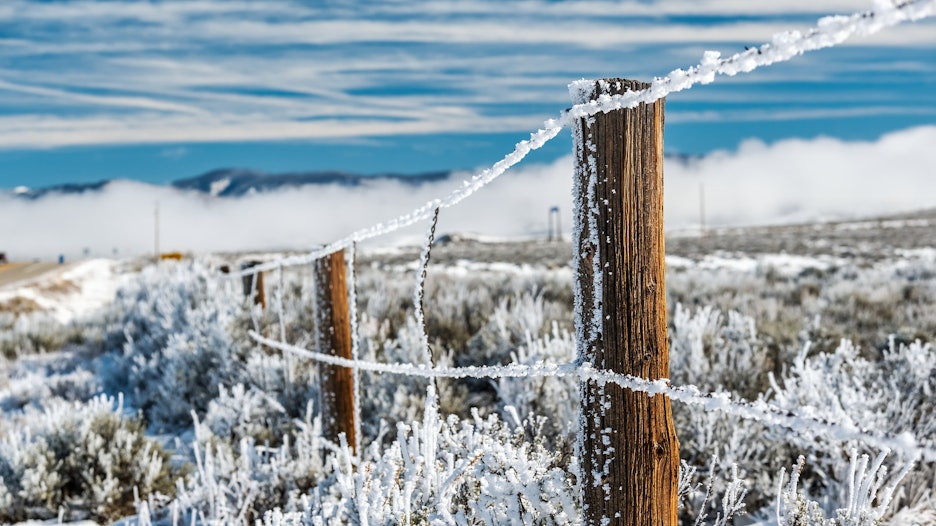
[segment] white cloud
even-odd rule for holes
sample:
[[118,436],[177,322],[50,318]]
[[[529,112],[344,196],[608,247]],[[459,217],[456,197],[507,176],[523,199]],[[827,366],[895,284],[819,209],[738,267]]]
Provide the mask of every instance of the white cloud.
[[269,119],[262,115],[233,115],[197,117],[154,114],[136,115],[133,120],[105,115],[67,118],[39,116],[0,116],[0,148],[33,148],[111,144],[140,144],[261,141],[311,139],[329,140],[346,138],[390,136],[458,132],[468,129],[478,132],[501,131],[505,129],[531,129],[542,123],[542,119],[519,116],[480,116],[469,113],[452,112],[450,108],[425,108],[422,115],[409,120],[385,120],[380,118],[348,120],[335,117],[304,121],[295,121],[284,119]]
[[788,223],[797,221],[857,217],[936,207],[936,181],[931,168],[936,165],[936,127],[929,125],[889,134],[873,142],[847,142],[829,138],[784,140],[769,146],[755,139],[743,143],[736,152],[717,152],[697,162],[684,165],[673,163],[667,167],[667,219],[673,228],[684,228],[698,222],[699,182],[704,183],[708,221],[713,225]]
[[155,110],[184,113],[199,114],[203,112],[197,108],[167,101],[156,100],[151,98],[141,97],[115,96],[100,96],[69,92],[64,90],[19,84],[0,80],[0,91],[9,91],[18,92],[61,100],[68,102],[82,103],[94,106],[112,106],[150,110]]
[[[623,75],[644,79],[693,64],[707,47],[731,52],[769,40],[775,32],[808,27],[820,14],[848,13],[869,7],[867,0],[780,0],[762,3],[748,0],[705,0],[552,2],[536,0],[508,2],[481,0],[464,1],[316,3],[272,0],[263,2],[216,0],[146,2],[126,1],[49,2],[10,0],[0,5],[0,18],[11,31],[0,43],[4,55],[11,57],[0,74],[0,148],[191,141],[268,140],[323,137],[327,126],[308,122],[325,119],[329,130],[356,137],[414,133],[527,130],[567,105],[564,85],[575,78]],[[841,61],[832,56],[743,79],[753,85],[745,101],[755,106],[764,85],[880,74],[882,69],[901,62],[911,84],[928,76],[935,66],[925,58],[904,59],[900,51],[936,45],[936,23],[923,21],[852,41],[863,50],[862,60]],[[689,23],[690,16],[712,16],[702,24]]]
[[900,107],[876,106],[863,106],[865,107],[798,109],[746,110],[737,111],[730,110],[699,112],[679,112],[667,117],[667,122],[671,124],[693,122],[748,122],[797,121],[823,119],[839,119],[872,116],[899,115],[931,115],[936,116],[936,108],[924,107],[920,108],[909,106]]
[[[161,249],[203,252],[227,250],[306,249],[344,236],[355,230],[396,216],[437,197],[447,195],[461,180],[457,178],[415,187],[396,182],[380,181],[364,188],[316,187],[230,199],[214,199],[136,183],[115,182],[100,193],[51,197],[34,202],[0,197],[0,237],[6,245],[1,248],[15,258],[40,257],[51,258],[60,253],[76,258],[86,246],[94,255],[110,255],[115,247],[123,255],[151,252],[153,245],[153,207],[157,200],[161,211]],[[769,145],[753,140],[742,144],[736,152],[721,152],[689,164],[669,161],[666,166],[666,223],[669,230],[693,228],[698,220],[699,183],[704,182],[709,225],[743,225],[868,216],[936,206],[936,181],[931,167],[936,165],[936,128],[931,125],[886,135],[874,142],[845,142],[833,139],[788,140]],[[572,161],[570,155],[548,165],[525,165],[501,177],[481,192],[440,216],[439,232],[470,232],[499,236],[544,235],[549,207],[559,205],[566,228],[570,226]],[[380,243],[419,239],[427,225],[420,225]]]

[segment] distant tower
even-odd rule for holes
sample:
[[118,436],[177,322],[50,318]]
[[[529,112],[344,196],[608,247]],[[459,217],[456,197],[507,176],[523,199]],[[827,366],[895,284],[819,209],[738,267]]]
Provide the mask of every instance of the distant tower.
[[154,251],[155,259],[158,263],[159,260],[160,252],[159,240],[160,242],[159,223],[159,203],[157,200],[154,204]]
[[705,198],[704,191],[704,183],[700,181],[699,188],[699,233],[700,247],[704,250],[705,246],[706,230]]
[[560,212],[558,206],[554,206],[549,209],[548,224],[548,241],[552,242],[555,241],[562,241],[562,236],[560,220]]

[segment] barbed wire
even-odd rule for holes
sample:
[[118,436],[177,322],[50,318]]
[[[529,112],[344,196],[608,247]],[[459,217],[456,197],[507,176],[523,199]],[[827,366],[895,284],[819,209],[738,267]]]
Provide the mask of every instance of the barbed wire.
[[752,71],[760,67],[786,61],[804,53],[835,46],[857,35],[870,35],[904,22],[921,20],[936,14],[936,0],[907,0],[900,3],[878,5],[874,10],[861,11],[848,16],[832,16],[820,18],[816,26],[804,32],[790,31],[775,35],[770,42],[723,59],[718,52],[706,51],[699,64],[685,69],[676,69],[664,77],[655,78],[647,89],[616,95],[601,95],[595,99],[589,100],[594,81],[585,79],[570,84],[570,91],[576,104],[570,109],[562,112],[559,118],[545,121],[542,128],[531,134],[529,139],[518,142],[513,150],[493,165],[465,181],[445,198],[438,198],[388,221],[372,225],[303,255],[286,257],[228,274],[232,279],[275,269],[279,266],[303,265],[347,247],[354,243],[382,236],[431,218],[436,214],[436,210],[454,206],[484,187],[521,161],[531,152],[542,147],[565,127],[582,118],[656,101],[672,93],[683,91],[699,84],[709,84],[715,81],[717,75],[731,76]]
[[922,443],[909,433],[894,435],[875,433],[852,424],[836,422],[813,416],[800,415],[759,400],[754,402],[734,398],[729,392],[707,393],[692,385],[672,387],[667,379],[652,380],[596,369],[591,364],[571,362],[560,364],[541,363],[529,365],[515,363],[495,366],[434,367],[426,364],[387,363],[348,359],[313,351],[267,338],[254,331],[248,331],[249,336],[258,344],[319,362],[358,370],[433,379],[440,378],[502,378],[573,377],[581,381],[593,381],[599,383],[611,383],[633,391],[646,393],[651,396],[662,395],[679,402],[759,422],[770,427],[783,427],[799,435],[813,438],[820,437],[843,442],[853,440],[877,447],[899,452],[909,459],[921,458],[932,462],[936,461],[936,448]]
[[[414,299],[417,321],[422,331],[423,352],[428,356],[428,342],[422,305],[428,261],[440,210],[455,206],[491,182],[556,136],[564,128],[594,115],[654,102],[672,93],[686,90],[696,85],[713,83],[718,75],[732,76],[786,60],[807,52],[837,45],[856,35],[869,35],[903,22],[919,20],[936,14],[936,0],[909,0],[899,3],[879,3],[875,9],[844,16],[825,17],[806,32],[792,31],[775,35],[770,42],[723,59],[718,52],[706,52],[698,65],[654,79],[647,89],[616,95],[602,95],[591,99],[596,81],[582,80],[569,85],[574,104],[557,119],[550,119],[528,139],[517,143],[511,152],[452,191],[444,198],[438,198],[386,222],[372,225],[306,254],[278,259],[230,274],[231,278],[253,276],[252,285],[256,287],[257,273],[277,269],[280,286],[284,267],[308,264],[359,242],[391,233],[424,220],[432,220],[419,264]],[[514,363],[496,366],[434,367],[430,360],[420,364],[385,363],[363,360],[354,352],[351,360],[287,344],[281,319],[281,342],[262,336],[256,326],[248,334],[258,344],[322,363],[351,368],[354,372],[367,371],[428,378],[479,378],[572,377],[582,381],[614,384],[633,391],[666,396],[676,401],[786,429],[800,436],[846,441],[855,440],[873,446],[897,451],[909,458],[936,461],[936,449],[907,433],[897,435],[876,433],[849,423],[842,423],[786,411],[763,400],[751,401],[732,398],[730,393],[705,393],[695,386],[671,386],[667,379],[651,380],[596,369],[589,364],[580,362],[529,365]],[[356,288],[352,278],[350,296],[353,303]],[[353,274],[353,262],[348,270]]]
[[718,75],[733,76],[743,73],[748,73],[760,67],[787,61],[804,53],[836,46],[857,35],[867,36],[904,22],[920,20],[936,14],[936,0],[908,0],[900,3],[882,2],[872,10],[857,12],[848,16],[828,16],[819,19],[816,26],[804,32],[793,30],[776,34],[770,42],[724,58],[717,51],[706,51],[698,65],[685,69],[674,70],[666,76],[655,78],[649,87],[643,90],[614,95],[601,95],[590,101],[594,81],[588,80],[577,81],[570,85],[570,91],[578,103],[562,116],[562,124],[569,124],[577,119],[626,108],[633,108],[642,103],[651,103],[673,93],[686,90],[697,84],[711,84]]
[[432,357],[430,349],[425,317],[424,307],[425,285],[428,274],[428,267],[431,255],[431,251],[435,238],[439,215],[439,209],[436,208],[420,256],[420,260],[417,269],[417,280],[413,295],[414,311],[417,327],[419,333],[420,345],[424,362],[428,364],[432,364]]

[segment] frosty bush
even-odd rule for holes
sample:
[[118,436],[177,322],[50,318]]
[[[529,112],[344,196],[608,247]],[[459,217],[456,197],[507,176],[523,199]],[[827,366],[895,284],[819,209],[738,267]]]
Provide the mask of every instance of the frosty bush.
[[[936,402],[932,399],[936,388],[936,352],[931,345],[915,342],[909,345],[896,344],[892,338],[891,345],[881,360],[872,362],[860,356],[857,348],[849,341],[843,341],[834,352],[809,355],[809,346],[805,347],[793,363],[789,374],[773,382],[773,403],[782,408],[858,427],[896,435],[901,434],[926,439],[936,436]],[[809,465],[818,486],[834,493],[841,490],[852,477],[845,468],[846,445],[826,444],[823,449],[830,454],[811,457]],[[923,464],[908,475],[909,485],[929,484],[930,492],[909,492],[896,498],[899,505],[913,508],[932,501],[932,481],[936,480],[936,466],[931,462]],[[788,439],[791,444],[816,448],[814,443],[793,436]],[[866,449],[859,444],[850,447]]]
[[143,271],[137,282],[119,291],[114,309],[119,314],[107,339],[110,345],[122,350],[111,372],[109,386],[112,390],[129,392],[135,405],[142,409],[150,423],[161,428],[177,428],[188,424],[192,407],[203,415],[209,401],[216,395],[218,383],[239,381],[244,374],[241,347],[232,339],[231,327],[241,306],[230,282],[219,282],[205,266],[194,264],[188,267],[173,265],[167,268],[149,268]]
[[[264,311],[244,301],[239,283],[224,278],[203,264],[195,262],[145,269],[136,281],[118,292],[106,344],[110,350],[119,350],[109,366],[107,389],[128,392],[134,405],[142,409],[150,425],[156,429],[179,430],[189,426],[191,410],[204,416],[210,402],[218,395],[218,386],[240,384],[261,389],[277,399],[291,417],[299,417],[304,413],[307,399],[318,397],[314,386],[315,364],[286,359],[252,343],[247,334],[248,329],[270,334],[280,326],[273,308]],[[288,337],[300,344],[311,341],[310,306],[302,284],[288,283],[289,289],[284,296],[285,326],[289,327]]]
[[[319,419],[312,416],[311,403],[304,419],[291,422],[287,431],[277,434],[282,443],[275,446],[254,436],[268,434],[269,429],[258,428],[252,417],[264,414],[263,406],[272,402],[261,393],[244,391],[242,386],[222,395],[222,402],[213,404],[203,424],[195,417],[195,440],[191,451],[195,465],[194,474],[186,481],[178,480],[178,497],[170,506],[169,513],[177,517],[183,515],[191,519],[214,524],[250,525],[265,511],[277,506],[296,510],[299,497],[317,484],[326,475],[321,454],[327,445],[322,439]],[[274,414],[283,408],[272,407]]]
[[[851,454],[847,487],[847,491],[840,500],[824,499],[825,505],[809,498],[799,487],[800,479],[805,463],[805,457],[800,457],[791,474],[789,482],[778,497],[777,512],[777,526],[878,526],[888,511],[898,485],[910,468],[909,464],[902,470],[888,479],[887,470],[883,463],[888,452],[881,452],[869,466],[869,456],[865,455],[860,456],[853,450]],[[827,517],[829,507],[835,507],[831,517]],[[785,475],[785,470],[780,473],[781,484]]]
[[[519,411],[524,420],[540,416],[545,417],[547,425],[551,432],[546,435],[555,438],[551,441],[557,445],[574,441],[574,434],[578,424],[579,391],[576,379],[572,377],[545,376],[539,377],[499,378],[495,383],[499,400],[497,406],[503,419],[507,416],[506,410]],[[551,333],[536,339],[527,331],[525,344],[518,347],[511,354],[512,363],[531,365],[546,363],[569,363],[575,359],[575,345],[574,336],[568,331],[561,330],[554,321]]]
[[[814,352],[808,342],[784,371],[777,375],[763,367],[750,367],[751,363],[764,363],[767,357],[750,321],[732,313],[726,320],[716,310],[702,309],[692,316],[677,306],[673,332],[673,376],[681,382],[695,382],[707,390],[745,393],[755,373],[765,374],[770,388],[752,398],[768,401],[783,410],[878,433],[931,437],[936,433],[936,410],[931,395],[936,387],[936,354],[928,343],[897,344],[895,338],[879,360],[865,358],[853,344],[845,339],[831,352]],[[746,499],[749,509],[764,510],[774,499],[770,477],[804,451],[811,451],[806,471],[800,465],[798,473],[816,499],[785,493],[790,520],[783,524],[850,525],[879,524],[896,511],[881,505],[874,520],[835,510],[848,508],[848,491],[853,491],[856,459],[850,448],[869,449],[861,444],[803,437],[782,428],[769,428],[728,415],[696,411],[676,403],[673,408],[683,456],[699,466],[704,457],[715,452],[737,467],[752,485]],[[909,487],[931,487],[928,491],[890,492],[898,511],[915,509],[924,515],[933,498],[931,482],[936,478],[931,462],[905,474]],[[746,330],[732,329],[733,324]],[[727,360],[724,353],[734,353]],[[904,476],[895,479],[894,487]],[[728,333],[732,338],[719,337]]]
[[158,443],[145,437],[143,427],[139,419],[124,417],[121,401],[102,396],[85,403],[52,402],[42,410],[28,408],[17,417],[18,427],[6,435],[0,446],[0,503],[0,520],[15,521],[56,517],[62,511],[65,518],[76,519],[87,517],[97,520],[112,520],[132,513],[134,509],[134,493],[145,496],[153,494],[174,495],[174,480],[183,473],[170,464],[168,455]]
[[[56,398],[72,401],[86,401],[100,392],[100,382],[93,368],[88,362],[88,356],[77,348],[67,350],[37,355],[23,356],[14,362],[0,363],[0,379],[5,377],[6,381],[0,380],[0,410],[7,411],[18,410],[30,405],[40,407],[49,399]],[[5,429],[0,420],[0,434]]]
[[[311,280],[306,267],[285,272],[283,288],[268,278],[269,309],[246,305],[238,281],[226,281],[198,262],[146,270],[122,292],[112,310],[100,365],[108,392],[127,391],[134,406],[143,409],[149,431],[165,429],[179,435],[175,456],[192,464],[192,475],[172,487],[178,493],[172,502],[142,494],[139,521],[227,524],[342,523],[367,520],[371,525],[432,522],[553,524],[580,522],[570,435],[578,418],[575,379],[562,377],[447,380],[405,379],[386,373],[362,373],[361,425],[364,448],[359,457],[319,436],[317,363],[258,346],[247,335],[248,329],[310,349],[314,342]],[[771,403],[793,413],[811,415],[883,433],[908,433],[925,440],[936,433],[932,394],[936,386],[936,353],[929,344],[934,278],[915,264],[844,265],[794,271],[759,262],[748,271],[701,264],[670,273],[671,382]],[[857,473],[884,473],[876,452],[861,444],[798,435],[721,413],[701,411],[674,402],[673,409],[687,473],[681,524],[727,524],[742,508],[764,525],[936,524],[934,465],[922,463],[900,477],[862,478]],[[430,268],[425,303],[430,352],[436,366],[560,363],[574,360],[570,269],[459,262]],[[380,362],[425,363],[422,329],[413,317],[414,267],[375,263],[360,266],[357,287],[359,355]],[[50,468],[57,462],[54,442],[33,432],[27,463],[14,454],[0,457],[0,506],[52,510],[42,495],[55,494],[68,472]],[[51,396],[85,397],[98,388],[89,367],[63,370],[48,390],[31,387],[48,371],[23,358],[0,397],[6,411],[47,404]],[[775,476],[805,454],[794,488]],[[866,346],[840,341],[850,330]],[[882,506],[883,488],[892,487],[889,506]],[[41,496],[24,505],[23,489]],[[878,491],[875,501],[859,479]],[[880,345],[885,329],[897,335]],[[880,309],[892,310],[885,318],[873,315]],[[891,461],[902,471],[906,458]],[[859,323],[849,326],[849,312]],[[285,316],[280,326],[279,301]]]
[[471,420],[463,421],[454,416],[439,418],[434,390],[430,387],[423,419],[410,426],[398,425],[397,440],[386,448],[374,441],[363,460],[355,458],[346,444],[342,444],[332,461],[334,477],[327,479],[309,496],[303,499],[303,510],[291,513],[271,512],[264,517],[267,525],[306,523],[328,525],[349,524],[428,524],[437,522],[492,525],[507,524],[576,524],[580,522],[573,480],[566,465],[535,436],[527,436],[520,421],[512,428],[493,415],[483,419],[477,412]]
[[770,360],[768,353],[758,338],[754,319],[731,310],[726,315],[711,307],[700,308],[694,313],[677,303],[673,312],[670,333],[671,378],[676,385],[694,384],[706,391],[725,389],[748,399],[754,398],[767,389]]
[[90,319],[62,324],[47,313],[39,312],[16,314],[5,312],[0,308],[0,355],[9,360],[13,360],[20,356],[57,351],[70,344],[79,344],[88,341],[95,341],[100,338],[99,329],[100,320]]

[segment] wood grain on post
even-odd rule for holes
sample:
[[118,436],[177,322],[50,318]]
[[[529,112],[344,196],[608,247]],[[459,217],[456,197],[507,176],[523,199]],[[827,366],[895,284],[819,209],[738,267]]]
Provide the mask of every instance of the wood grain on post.
[[[596,368],[653,380],[669,377],[666,301],[665,296],[663,214],[663,134],[664,100],[579,120],[575,136],[577,191],[576,214],[580,234],[576,248],[579,339],[587,342],[581,357]],[[669,398],[631,391],[610,383],[603,386],[591,381],[582,383],[581,432],[582,477],[586,525],[676,526],[679,453]],[[591,92],[582,93],[583,102],[601,95],[644,89],[650,84],[620,79],[597,80]]]
[[[343,250],[320,259],[315,264],[316,306],[316,346],[321,352],[348,359],[352,359],[352,345],[347,286],[345,257]],[[321,408],[323,436],[337,443],[339,434],[344,433],[350,447],[354,449],[356,444],[354,414],[354,382],[352,369],[328,364],[319,364],[321,388]]]

